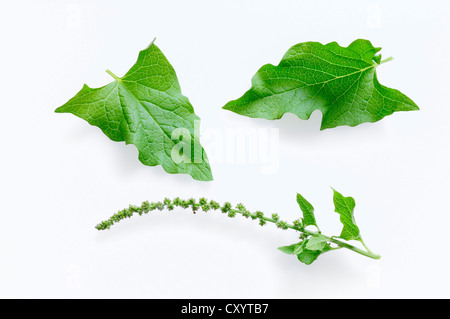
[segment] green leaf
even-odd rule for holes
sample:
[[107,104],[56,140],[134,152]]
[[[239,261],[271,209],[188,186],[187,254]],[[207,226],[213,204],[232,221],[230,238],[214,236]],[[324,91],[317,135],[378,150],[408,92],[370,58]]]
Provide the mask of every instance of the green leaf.
[[331,246],[327,243],[324,244],[322,249],[318,250],[311,250],[307,248],[308,245],[310,240],[305,240],[304,243],[303,249],[297,255],[297,257],[299,261],[308,265],[312,264],[321,254],[325,253],[331,249]]
[[311,238],[292,245],[288,246],[279,247],[278,249],[284,253],[297,256],[298,260],[305,264],[309,265],[313,262],[322,254],[330,250],[331,246],[327,242],[327,240],[322,241],[327,238],[319,234],[319,235],[311,237]]
[[289,254],[293,254],[296,249],[298,246],[298,244],[291,244],[293,245],[279,247],[278,250],[279,250],[284,253]]
[[303,253],[297,255],[298,260],[303,263],[307,265],[309,265],[313,263],[321,254],[321,252],[319,251],[312,251],[306,250],[302,252]]
[[318,227],[316,223],[313,206],[301,195],[297,193],[297,201],[303,213],[303,225],[304,227],[309,226],[314,226]]
[[304,247],[307,249],[313,251],[317,250],[322,251],[327,243],[329,238],[320,234],[319,234],[312,236],[308,241],[306,246]]
[[281,118],[287,112],[296,114],[299,118],[307,120],[314,110],[320,110],[323,114],[321,130],[344,125],[354,126],[367,122],[375,122],[397,111],[405,111],[418,110],[417,105],[409,98],[397,90],[385,87],[378,82],[376,71],[377,66],[389,60],[381,61],[381,56],[375,54],[382,49],[374,47],[369,41],[360,39],[355,41],[347,47],[341,47],[335,42],[324,45],[316,42],[308,42],[298,44],[289,49],[282,59],[278,66],[268,64],[262,67],[252,79],[252,87],[240,98],[226,104],[223,108],[245,116],[272,120]]
[[298,242],[300,243],[293,244],[289,246],[286,246],[280,247],[277,249],[287,254],[296,254],[300,252],[303,247],[303,242]]
[[334,194],[333,199],[335,207],[335,212],[340,215],[340,220],[343,225],[343,228],[341,233],[340,238],[347,240],[361,240],[360,234],[360,230],[356,224],[354,217],[355,200],[351,197],[345,197],[337,191],[333,189]]
[[111,140],[135,145],[139,152],[139,160],[144,164],[150,166],[161,165],[165,171],[172,174],[181,173],[190,174],[194,179],[204,181],[212,180],[212,175],[206,154],[199,142],[199,119],[188,99],[182,95],[176,74],[172,66],[156,45],[152,42],[149,47],[140,52],[137,62],[121,79],[111,72],[107,71],[116,81],[102,87],[94,89],[85,85],[75,96],[62,106],[56,109],[56,113],[71,113],[85,120],[90,124],[99,127]]

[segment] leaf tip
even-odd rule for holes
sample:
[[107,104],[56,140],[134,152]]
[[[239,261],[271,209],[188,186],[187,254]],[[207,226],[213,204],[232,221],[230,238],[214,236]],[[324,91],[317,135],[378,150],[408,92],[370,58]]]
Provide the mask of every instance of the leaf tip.
[[232,109],[231,102],[229,102],[223,106],[222,109],[231,111]]
[[408,111],[416,111],[420,110],[419,106],[414,102],[411,99],[411,102],[410,102]]

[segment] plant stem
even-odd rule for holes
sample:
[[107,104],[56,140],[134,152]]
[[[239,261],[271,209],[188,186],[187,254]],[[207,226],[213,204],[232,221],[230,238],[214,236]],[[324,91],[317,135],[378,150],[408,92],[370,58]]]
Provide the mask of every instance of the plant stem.
[[120,82],[122,80],[118,77],[108,69],[107,68],[106,73],[107,73],[115,79],[115,80]]
[[376,259],[380,259],[380,256],[371,252],[366,246],[362,240],[360,240],[366,250],[361,249],[348,243],[334,237],[325,236],[318,232],[312,231],[304,228],[299,221],[290,224],[280,220],[277,214],[273,214],[272,218],[264,216],[262,212],[251,213],[241,204],[237,205],[234,209],[229,202],[221,206],[215,201],[208,202],[203,198],[197,203],[194,199],[186,200],[182,200],[178,198],[171,200],[166,198],[163,202],[158,202],[150,203],[146,201],[139,207],[131,205],[126,209],[120,211],[107,220],[102,222],[96,226],[96,229],[101,230],[109,229],[113,224],[117,223],[123,219],[132,217],[135,214],[142,215],[154,210],[159,210],[161,211],[165,209],[172,210],[177,206],[186,209],[190,208],[195,213],[201,209],[206,212],[210,210],[219,210],[223,213],[227,213],[229,217],[234,217],[239,214],[247,218],[255,219],[259,220],[261,227],[268,222],[275,224],[278,228],[285,229],[291,229],[299,232],[304,235],[311,236],[316,236],[320,234],[327,239],[327,241],[338,246],[334,249],[345,248],[370,258]]
[[393,60],[393,59],[392,55],[391,57],[385,59],[381,61],[379,65],[381,65],[382,64]]
[[[333,237],[329,237],[322,234],[321,235],[325,237],[328,241],[337,245],[341,248],[345,248],[353,251],[357,253],[373,259],[379,259],[382,257],[379,255],[375,254],[370,251],[362,240],[361,241],[362,245],[366,248],[366,251],[363,250],[357,247],[344,242]],[[308,235],[314,236],[319,234],[318,232],[310,231],[304,228],[299,229],[293,225],[289,224],[285,224],[287,228],[295,230]],[[266,221],[273,223],[277,223],[274,219],[265,217],[262,218]]]

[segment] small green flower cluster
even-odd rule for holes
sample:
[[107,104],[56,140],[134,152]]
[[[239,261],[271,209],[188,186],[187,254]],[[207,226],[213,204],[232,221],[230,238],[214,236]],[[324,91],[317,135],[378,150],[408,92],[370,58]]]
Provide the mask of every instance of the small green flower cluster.
[[[94,227],[98,230],[110,229],[110,227],[124,219],[129,218],[137,214],[139,215],[146,214],[153,211],[160,211],[167,210],[172,211],[178,208],[189,209],[195,214],[200,211],[207,212],[211,210],[221,212],[231,218],[239,214],[246,218],[259,221],[259,225],[263,226],[268,223],[272,223],[278,228],[284,230],[291,229],[299,232],[300,242],[294,244],[289,246],[279,247],[280,250],[289,254],[295,254],[301,262],[308,264],[312,262],[321,254],[331,250],[345,248],[374,259],[378,259],[381,257],[368,250],[364,243],[361,241],[366,250],[353,246],[335,236],[328,237],[321,234],[320,230],[316,231],[308,230],[302,218],[295,220],[290,224],[281,220],[278,214],[272,214],[271,217],[266,217],[263,212],[259,211],[252,213],[242,204],[238,204],[234,207],[228,201],[222,205],[215,201],[211,200],[209,201],[205,198],[201,198],[197,201],[194,199],[183,200],[177,197],[173,200],[166,198],[163,201],[153,202],[144,201],[140,206],[131,205],[127,208],[120,211],[107,220],[100,223]],[[310,240],[316,238],[315,242]],[[331,244],[337,246],[332,248]],[[310,248],[315,247],[315,249]]]
[[271,218],[264,216],[264,213],[260,211],[253,213],[246,209],[243,204],[239,204],[234,207],[228,202],[226,202],[222,205],[213,200],[208,201],[206,198],[200,198],[198,202],[194,199],[183,200],[178,197],[172,200],[166,197],[162,202],[149,202],[147,201],[143,202],[141,206],[130,205],[129,207],[118,212],[112,216],[107,220],[100,223],[94,227],[98,230],[102,230],[109,229],[113,225],[124,219],[129,218],[136,214],[142,215],[157,210],[161,211],[165,209],[171,211],[178,207],[191,210],[194,214],[199,211],[207,212],[211,210],[221,211],[223,213],[228,215],[228,217],[233,218],[238,214],[253,220],[259,220],[259,224],[263,226],[268,222],[274,223],[279,229],[286,229],[290,228],[295,230],[302,231],[303,229],[300,221],[294,221],[294,225],[289,225],[287,222],[280,220],[278,214],[273,214]]

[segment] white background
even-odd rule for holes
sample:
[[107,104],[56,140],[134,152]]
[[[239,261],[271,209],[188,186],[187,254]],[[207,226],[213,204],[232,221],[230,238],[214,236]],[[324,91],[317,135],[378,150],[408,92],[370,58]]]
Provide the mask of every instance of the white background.
[[[0,296],[10,298],[415,298],[450,297],[449,215],[450,109],[449,103],[450,1],[249,1],[54,1],[2,1],[0,7],[1,48],[0,53],[1,126],[0,131]],[[112,82],[106,68],[121,76],[135,63],[138,53],[154,39],[176,70],[182,89],[202,120],[201,131],[236,129],[279,129],[278,169],[270,174],[261,174],[261,164],[228,160],[212,162],[214,182],[197,182],[187,175],[168,175],[159,167],[146,167],[138,161],[136,147],[110,141],[99,129],[70,114],[56,114],[53,110],[71,98],[85,83],[94,88]],[[289,115],[278,121],[246,118],[220,108],[228,101],[239,97],[249,88],[252,75],[265,63],[277,64],[289,46],[305,41],[336,42],[344,46],[359,38],[369,39],[376,46],[381,46],[383,56],[396,58],[378,68],[380,83],[400,90],[418,103],[421,111],[397,113],[376,123],[319,131],[321,114],[316,111],[308,122]],[[342,229],[333,206],[331,186],[357,201],[355,216],[367,245],[383,257],[379,262],[345,250],[325,254],[309,267],[275,249],[298,239],[293,231],[281,231],[270,225],[262,228],[255,222],[241,218],[230,219],[217,212],[192,214],[182,210],[169,213],[157,213],[124,221],[106,232],[95,231],[94,226],[120,209],[146,200],[157,201],[167,197],[201,197],[244,204],[253,211],[276,212],[289,222],[301,216],[294,196],[300,191],[315,207],[317,220],[325,234],[338,235]],[[206,151],[219,147],[210,140],[203,143]]]

